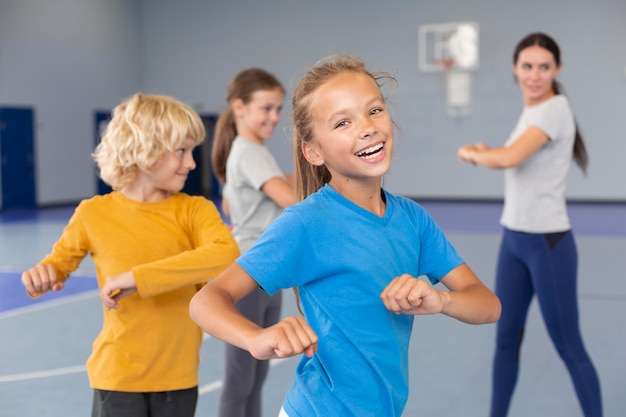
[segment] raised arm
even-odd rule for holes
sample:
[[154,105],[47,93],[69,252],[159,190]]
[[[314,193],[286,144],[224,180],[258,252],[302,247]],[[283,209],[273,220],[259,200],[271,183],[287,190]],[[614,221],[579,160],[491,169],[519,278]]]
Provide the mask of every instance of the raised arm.
[[275,177],[269,180],[262,185],[261,190],[278,205],[283,208],[287,207],[298,202],[295,193],[295,189],[293,185],[293,181],[291,176],[287,176],[286,179],[279,177]]
[[41,263],[23,272],[21,276],[21,281],[30,297],[35,298],[40,296],[49,290],[56,291],[61,291],[64,287],[64,283],[58,279],[58,275],[53,265],[45,264],[41,264]]
[[229,217],[231,216],[229,203],[227,198],[223,197],[222,199],[221,206],[222,213],[227,217]]
[[188,219],[182,223],[187,225],[184,230],[190,231],[183,237],[190,240],[191,248],[160,259],[134,266],[131,268],[137,290],[142,298],[148,298],[191,285],[202,284],[216,277],[232,264],[240,253],[238,246],[227,226],[222,220],[214,204],[202,198],[196,198],[196,209],[189,211]]
[[38,264],[23,272],[21,276],[21,281],[28,295],[33,298],[39,297],[48,291],[59,291],[64,288],[64,284],[72,272],[76,270],[89,251],[89,240],[82,224],[82,211],[84,206],[81,202],[65,227],[60,237],[54,244],[50,253],[43,258]]
[[517,139],[509,145],[504,147],[493,147],[491,148],[480,142],[474,145],[465,145],[458,149],[457,155],[460,161],[466,163],[471,163],[495,169],[504,169],[514,167],[519,165],[548,142],[549,138],[541,129],[531,126]]
[[488,288],[484,285],[467,264],[461,264],[446,275],[440,282],[450,290],[441,293],[444,299],[444,305],[442,313],[466,323],[474,324],[491,323],[496,321],[500,318],[501,310],[501,303],[498,297]]
[[250,352],[252,356],[258,359],[266,359],[290,357],[303,353],[310,357],[317,349],[317,336],[302,317],[287,317],[269,328],[262,328],[242,315],[237,309],[235,305],[238,301],[257,287],[257,283],[252,279],[248,273],[235,263],[228,268],[219,276],[201,289],[192,299],[190,305],[190,316],[202,329],[216,338]]

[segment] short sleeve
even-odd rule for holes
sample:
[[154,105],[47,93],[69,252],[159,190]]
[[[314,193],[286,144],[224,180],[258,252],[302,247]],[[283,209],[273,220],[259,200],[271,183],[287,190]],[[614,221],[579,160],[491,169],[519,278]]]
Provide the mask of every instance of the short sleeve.
[[422,250],[419,269],[421,274],[427,276],[432,284],[436,283],[453,269],[464,262],[454,247],[448,240],[443,232],[427,212],[423,209],[422,214],[422,222],[423,226],[420,230],[420,242]]
[[314,252],[307,232],[297,213],[287,208],[266,230],[251,248],[235,261],[270,295],[281,289],[302,285],[314,278],[312,274],[315,269],[311,264],[314,257],[310,255]]
[[555,96],[555,97],[539,105],[532,109],[533,111],[529,113],[528,126],[534,126],[540,129],[548,136],[550,140],[555,140],[562,136],[561,132],[563,128],[563,121],[568,119],[566,115],[570,113],[569,107],[564,97],[560,96]]
[[284,175],[275,159],[268,149],[264,146],[258,146],[256,147],[250,147],[246,148],[243,154],[238,168],[242,176],[254,189],[259,190],[269,180],[276,177],[283,177]]

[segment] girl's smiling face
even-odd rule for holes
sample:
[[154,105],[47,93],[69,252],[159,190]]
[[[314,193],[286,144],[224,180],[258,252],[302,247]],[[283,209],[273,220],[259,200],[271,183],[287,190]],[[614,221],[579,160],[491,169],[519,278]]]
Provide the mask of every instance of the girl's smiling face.
[[235,114],[238,134],[254,142],[261,144],[272,137],[275,127],[279,122],[283,103],[284,95],[280,88],[276,88],[269,90],[258,90],[252,93],[251,99],[248,103],[244,103],[241,99],[236,99],[233,105],[233,110]]
[[520,51],[517,61],[514,65],[513,69],[524,98],[525,105],[536,105],[554,96],[553,86],[553,82],[560,72],[561,66],[556,64],[553,54],[548,50],[537,45],[533,45]]
[[313,140],[309,143],[303,143],[303,154],[314,165],[325,165],[332,175],[331,185],[341,182],[365,182],[378,181],[389,170],[393,148],[393,124],[378,85],[372,77],[364,73],[350,71],[339,74],[329,80],[312,93],[310,105],[313,125]]

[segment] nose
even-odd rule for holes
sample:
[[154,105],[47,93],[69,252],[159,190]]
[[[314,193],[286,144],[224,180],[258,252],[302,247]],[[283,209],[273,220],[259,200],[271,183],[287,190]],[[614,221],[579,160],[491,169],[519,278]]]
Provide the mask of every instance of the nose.
[[538,78],[540,74],[540,69],[537,67],[535,67],[530,70],[529,74],[532,79],[534,79]]
[[279,122],[280,120],[280,113],[278,110],[274,110],[270,112],[270,116],[272,121],[275,122]]
[[194,170],[196,168],[196,164],[192,153],[190,152],[185,155],[184,164],[186,168],[190,170]]
[[373,135],[376,131],[376,127],[373,121],[369,118],[364,118],[360,124],[359,127],[359,137],[362,138],[367,138]]

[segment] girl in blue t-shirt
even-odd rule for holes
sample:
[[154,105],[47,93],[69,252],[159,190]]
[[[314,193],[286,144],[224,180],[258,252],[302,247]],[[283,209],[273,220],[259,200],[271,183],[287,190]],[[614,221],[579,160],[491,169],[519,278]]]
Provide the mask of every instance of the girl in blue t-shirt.
[[[401,416],[408,396],[408,347],[414,316],[442,313],[467,323],[491,323],[499,318],[501,307],[499,300],[477,277],[463,261],[425,210],[413,200],[393,195],[382,189],[382,178],[390,168],[394,143],[393,125],[380,87],[387,81],[395,81],[387,74],[369,72],[361,61],[351,56],[339,55],[320,62],[305,74],[295,90],[292,103],[297,190],[302,201],[285,209],[253,246],[219,277],[203,288],[190,304],[191,318],[212,336],[249,351],[257,359],[281,358],[304,354],[297,368],[295,380],[283,403],[281,414],[293,417],[330,415],[337,416]],[[246,319],[235,307],[235,303],[259,286],[270,295],[284,288],[296,288],[304,317],[287,317],[275,325],[263,328]],[[438,281],[447,287],[447,291],[433,288]]]

